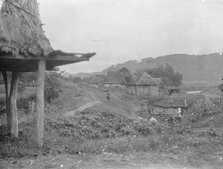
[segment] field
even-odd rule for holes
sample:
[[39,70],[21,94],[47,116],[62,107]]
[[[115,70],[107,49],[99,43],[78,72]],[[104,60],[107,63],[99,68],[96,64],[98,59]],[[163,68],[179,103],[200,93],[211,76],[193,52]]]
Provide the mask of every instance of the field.
[[[102,89],[86,88],[82,88],[75,86],[69,85],[63,88],[63,92],[58,99],[54,100],[50,105],[46,105],[44,148],[40,151],[35,144],[34,123],[33,115],[28,112],[26,114],[21,109],[20,126],[20,139],[12,140],[7,136],[4,124],[5,115],[1,116],[0,137],[0,168],[51,169],[63,168],[70,169],[82,168],[85,169],[90,168],[94,169],[99,168],[141,168],[145,169],[149,168],[158,169],[166,168],[211,169],[218,169],[223,168],[223,115],[220,109],[219,96],[219,91],[216,89],[206,90],[203,94],[203,99],[197,101],[195,105],[191,107],[183,118],[181,124],[176,122],[172,124],[164,121],[154,124],[149,121],[146,116],[140,115],[145,111],[141,103],[139,98],[127,95],[123,89],[112,89],[110,100],[106,100],[106,91]],[[30,88],[27,93],[33,93]]]

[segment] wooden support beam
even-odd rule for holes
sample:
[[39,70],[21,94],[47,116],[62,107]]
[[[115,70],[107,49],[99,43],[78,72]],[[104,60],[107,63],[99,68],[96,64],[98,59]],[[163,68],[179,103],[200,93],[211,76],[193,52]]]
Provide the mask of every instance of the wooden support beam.
[[8,128],[10,132],[12,138],[13,137],[18,137],[18,121],[17,104],[17,99],[18,81],[18,72],[13,70],[11,80],[11,84],[9,85],[8,75],[6,71],[3,71],[2,73],[5,85],[5,88],[6,104],[7,122]]
[[2,73],[4,81],[5,87],[5,99],[7,118],[7,125],[9,130],[10,128],[10,123],[11,123],[10,121],[11,119],[10,114],[11,116],[10,111],[10,107],[9,94],[10,90],[9,89],[8,79],[8,75],[6,71],[3,71]]
[[10,117],[11,118],[10,121],[10,127],[11,137],[18,137],[18,120],[17,103],[17,99],[18,83],[18,77],[19,73],[17,71],[13,71],[12,73],[12,77],[11,84],[9,100],[10,100],[10,107],[9,111]]
[[41,60],[38,62],[38,66],[37,83],[37,98],[36,102],[37,106],[36,123],[37,129],[37,142],[40,147],[44,146],[43,145],[43,141],[44,127],[44,88],[45,76],[46,62],[45,60]]

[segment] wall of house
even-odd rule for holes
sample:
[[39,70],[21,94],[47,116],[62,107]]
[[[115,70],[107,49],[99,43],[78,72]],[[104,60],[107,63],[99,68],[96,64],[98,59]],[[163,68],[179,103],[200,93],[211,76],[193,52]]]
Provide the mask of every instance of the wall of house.
[[105,82],[104,87],[109,87],[113,88],[117,87],[124,88],[124,85],[116,83],[106,83]]
[[155,96],[159,95],[159,87],[157,86],[150,86],[150,94]]

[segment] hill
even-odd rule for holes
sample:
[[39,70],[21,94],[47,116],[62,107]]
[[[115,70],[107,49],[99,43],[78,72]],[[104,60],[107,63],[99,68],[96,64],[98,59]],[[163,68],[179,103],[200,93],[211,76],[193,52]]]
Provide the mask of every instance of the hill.
[[221,82],[221,78],[223,75],[223,55],[220,53],[212,53],[214,54],[202,55],[195,55],[181,54],[177,54],[155,57],[157,58],[147,58],[143,59],[139,62],[135,61],[137,60],[132,60],[127,62],[111,66],[103,71],[102,70],[102,74],[106,74],[110,71],[116,71],[124,67],[128,69],[133,73],[137,70],[157,67],[161,65],[165,65],[167,64],[171,65],[174,69],[174,70],[179,72],[184,75],[183,76],[183,82],[186,83],[193,83],[200,82],[205,83],[218,84]]

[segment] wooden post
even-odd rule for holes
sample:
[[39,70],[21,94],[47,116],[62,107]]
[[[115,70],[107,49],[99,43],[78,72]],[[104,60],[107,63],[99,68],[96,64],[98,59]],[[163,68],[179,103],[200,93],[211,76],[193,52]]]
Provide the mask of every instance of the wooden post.
[[31,116],[33,119],[34,115],[34,111],[35,103],[33,99],[31,102]]
[[[17,105],[17,98],[18,80],[18,73],[17,71],[13,71],[12,74],[11,85],[9,88],[8,77],[7,73],[8,72],[4,71],[2,73],[5,85],[6,97],[6,104],[7,122],[8,128],[10,131],[11,137],[18,137],[18,122]],[[9,89],[10,87],[10,91]]]
[[36,123],[37,127],[37,142],[40,147],[44,146],[43,145],[43,141],[44,127],[44,85],[45,79],[46,61],[44,60],[39,60],[38,64],[37,87],[37,98],[36,102],[37,106]]
[[9,98],[10,102],[10,106],[9,113],[11,118],[10,123],[11,121],[10,125],[11,137],[18,137],[18,121],[17,104],[17,98],[18,82],[18,73],[17,71],[13,71],[12,74],[11,86],[10,91],[10,96]]
[[6,108],[7,118],[7,122],[8,130],[10,130],[10,125],[11,121],[10,123],[11,118],[10,115],[11,117],[10,111],[10,107],[9,92],[10,92],[9,88],[8,79],[7,73],[8,72],[4,71],[2,73],[4,81],[5,87],[5,96],[6,100],[5,98],[6,104]]

